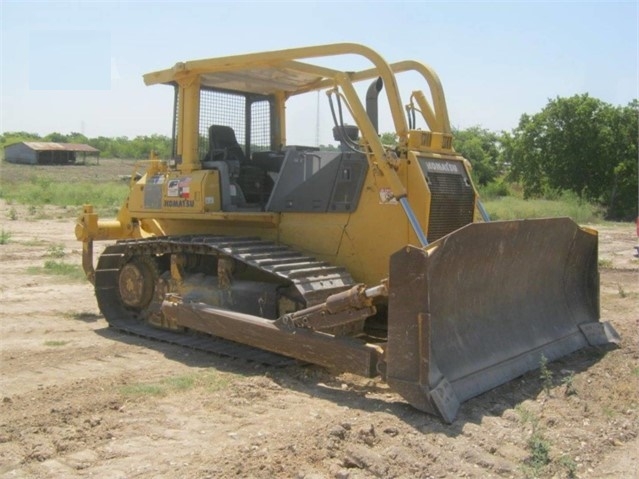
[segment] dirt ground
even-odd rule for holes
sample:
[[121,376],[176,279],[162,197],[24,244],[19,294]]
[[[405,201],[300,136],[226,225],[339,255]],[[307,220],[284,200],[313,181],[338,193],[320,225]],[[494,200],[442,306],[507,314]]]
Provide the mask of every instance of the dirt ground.
[[372,477],[422,478],[511,477],[639,478],[639,367],[637,341],[639,262],[632,254],[637,240],[633,224],[600,224],[601,313],[623,337],[619,348],[589,348],[549,365],[553,386],[546,392],[538,370],[464,403],[452,426],[412,408],[380,381],[332,374],[318,367],[298,365],[276,368],[216,356],[129,336],[110,330],[99,312],[90,283],[64,275],[40,274],[47,260],[80,265],[80,247],[73,235],[73,219],[63,209],[47,208],[36,219],[26,206],[0,204],[0,226],[11,235],[0,247],[0,478],[177,478],[270,477],[358,479]]

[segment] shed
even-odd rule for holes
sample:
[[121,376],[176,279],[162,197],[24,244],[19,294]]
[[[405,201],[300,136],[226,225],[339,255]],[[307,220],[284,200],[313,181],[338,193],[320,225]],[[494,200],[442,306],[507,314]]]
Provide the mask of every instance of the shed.
[[13,163],[36,164],[74,164],[79,159],[84,163],[87,155],[99,157],[100,151],[97,149],[85,144],[69,143],[43,142],[22,142],[9,145],[4,148],[4,157],[6,161]]

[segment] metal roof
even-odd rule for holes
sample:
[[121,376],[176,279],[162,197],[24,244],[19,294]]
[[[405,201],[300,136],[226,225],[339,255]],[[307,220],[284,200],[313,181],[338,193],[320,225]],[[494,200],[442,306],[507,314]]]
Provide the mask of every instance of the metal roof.
[[99,150],[86,144],[68,143],[44,142],[21,142],[26,146],[34,150],[41,151],[69,151],[82,152],[99,153]]
[[[270,67],[237,69],[232,71],[204,72],[200,74],[200,82],[202,86],[217,88],[246,93],[254,93],[267,95],[281,91],[293,93],[309,90],[326,78],[325,76],[297,70],[291,67],[294,63],[296,66],[304,65],[300,62],[289,62],[282,65]],[[158,83],[173,84],[174,80],[173,76],[174,69],[161,72],[156,72],[145,75],[145,80],[148,85]]]
[[[195,75],[199,77],[200,84],[205,87],[212,87],[247,93],[272,94],[283,92],[290,94],[297,94],[320,88],[329,88],[335,84],[336,77],[342,72],[313,63],[307,63],[300,61],[323,57],[351,54],[360,55],[372,62],[375,69],[388,66],[376,52],[362,45],[347,43],[339,43],[266,52],[252,53],[176,63],[174,67],[149,73],[144,76],[145,84],[174,84]],[[373,76],[379,76],[375,70]]]
[[206,73],[201,76],[201,85],[206,86],[220,88],[230,90],[263,94],[271,94],[278,91],[295,92],[304,88],[308,88],[322,80],[322,76],[315,75],[280,67],[276,68],[249,69],[235,72],[228,72]]
[[[145,74],[143,78],[146,85],[164,84],[173,85],[187,85],[196,80],[200,86],[243,93],[270,94],[283,94],[284,98],[313,91],[318,91],[341,86],[342,90],[350,84],[378,78],[382,79],[397,132],[401,136],[406,134],[407,128],[403,105],[396,81],[396,73],[414,71],[423,77],[431,94],[432,106],[422,94],[419,106],[431,130],[450,133],[450,124],[443,90],[437,74],[427,65],[410,59],[388,64],[377,52],[363,45],[352,43],[329,44],[196,60],[177,63],[171,68]],[[355,71],[349,70],[338,70],[316,63],[317,59],[335,57],[343,55],[354,55],[371,63],[367,69]]]

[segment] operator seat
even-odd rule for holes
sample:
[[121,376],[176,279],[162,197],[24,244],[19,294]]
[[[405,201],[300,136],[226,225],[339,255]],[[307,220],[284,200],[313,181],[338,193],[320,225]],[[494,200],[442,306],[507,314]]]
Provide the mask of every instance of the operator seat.
[[236,138],[234,130],[230,127],[222,125],[211,125],[209,128],[209,152],[205,161],[223,161],[229,165],[229,174],[232,180],[239,176],[240,166],[247,161],[246,157]]
[[206,169],[216,169],[220,171],[221,190],[223,210],[226,211],[234,210],[245,205],[246,200],[238,183],[241,169],[241,165],[247,161],[246,157],[236,138],[234,130],[230,127],[221,125],[211,125],[209,128],[209,150],[202,162],[202,167]]

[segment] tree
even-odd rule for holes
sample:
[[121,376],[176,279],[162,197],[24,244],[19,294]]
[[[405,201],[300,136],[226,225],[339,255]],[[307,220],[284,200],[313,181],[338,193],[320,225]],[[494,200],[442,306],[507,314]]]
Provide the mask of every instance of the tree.
[[473,176],[475,181],[481,185],[485,185],[495,180],[501,169],[500,160],[500,156],[501,140],[499,135],[478,126],[474,126],[469,128],[461,130],[457,129],[453,129],[453,147],[468,160],[470,161],[473,168]]
[[395,132],[385,132],[380,135],[380,140],[382,144],[390,146],[394,146],[397,145],[397,136]]
[[[323,145],[319,145],[320,152],[321,151],[337,151],[338,149],[336,146],[331,144],[325,145],[321,144]],[[254,149],[253,151],[255,151]]]
[[22,131],[17,132],[7,132],[0,135],[0,145],[2,147],[16,143],[28,141],[41,141],[42,139],[38,134]]
[[[585,200],[599,202],[607,207],[607,216],[612,219],[627,218],[629,209],[636,215],[636,201],[637,179],[636,169],[637,155],[637,101],[624,108],[615,107],[602,101],[585,94],[551,100],[542,111],[534,115],[522,115],[518,127],[504,137],[504,156],[511,162],[513,179],[521,181],[525,197],[541,196],[550,192],[570,190]],[[634,208],[629,205],[629,191],[634,188]]]
[[614,217],[625,219],[635,219],[638,215],[637,211],[638,205],[638,163],[639,107],[639,101],[635,99],[625,107],[618,108],[614,126],[616,134],[616,142],[618,163],[613,170],[612,188],[609,195],[604,198],[609,210],[615,213]]
[[[478,184],[485,185],[494,180],[500,171],[500,135],[477,126],[462,130],[457,129],[453,131],[453,145],[456,151],[461,154],[470,161],[473,168],[473,177]],[[391,146],[397,145],[397,135],[393,132],[385,132],[380,135],[381,144]]]
[[111,139],[103,136],[101,136],[92,139],[88,139],[87,144],[99,150],[100,154],[103,158],[109,158],[114,157],[110,149],[111,143]]
[[43,138],[46,141],[59,143],[63,143],[67,142],[67,135],[62,134],[57,132],[54,132],[47,135]]
[[86,144],[88,143],[88,139],[84,134],[76,132],[71,132],[71,133],[67,135],[67,137],[66,141],[72,143]]

